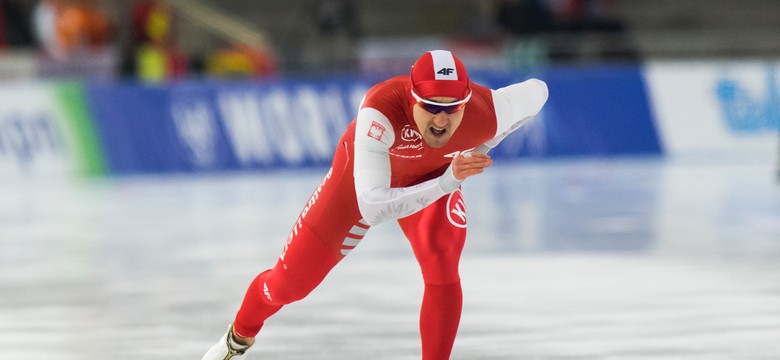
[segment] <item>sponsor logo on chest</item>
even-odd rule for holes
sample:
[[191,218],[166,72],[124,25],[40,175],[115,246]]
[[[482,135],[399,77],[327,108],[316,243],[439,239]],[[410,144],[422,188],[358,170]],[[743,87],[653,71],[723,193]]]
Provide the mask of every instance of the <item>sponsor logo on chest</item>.
[[419,132],[414,129],[409,125],[405,125],[400,132],[402,142],[389,150],[390,155],[393,156],[403,158],[418,158],[422,157],[422,152],[423,148],[422,137]]

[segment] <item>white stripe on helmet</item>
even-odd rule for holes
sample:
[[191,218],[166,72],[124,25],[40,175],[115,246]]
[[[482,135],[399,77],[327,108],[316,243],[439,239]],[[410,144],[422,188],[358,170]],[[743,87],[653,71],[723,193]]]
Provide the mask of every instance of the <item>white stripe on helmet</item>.
[[432,56],[433,64],[433,70],[435,74],[435,80],[458,80],[458,76],[454,58],[450,51],[440,50],[434,50],[429,52]]

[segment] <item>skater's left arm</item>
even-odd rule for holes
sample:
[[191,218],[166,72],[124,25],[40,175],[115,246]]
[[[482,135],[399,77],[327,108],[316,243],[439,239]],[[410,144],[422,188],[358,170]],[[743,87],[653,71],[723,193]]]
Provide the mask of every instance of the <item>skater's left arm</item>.
[[512,132],[530,122],[541,110],[548,98],[548,89],[546,83],[538,79],[529,79],[529,80],[492,91],[497,123],[497,131],[495,137],[476,148],[474,152],[485,154],[495,147]]
[[482,159],[486,156],[489,161],[487,153],[495,147],[512,132],[531,121],[541,110],[548,97],[548,91],[546,83],[537,79],[529,79],[529,80],[492,91],[497,124],[497,133],[495,137],[479,146],[470,152],[455,158],[443,176],[450,188],[457,188],[466,176],[474,175],[469,171],[469,161],[462,158]]

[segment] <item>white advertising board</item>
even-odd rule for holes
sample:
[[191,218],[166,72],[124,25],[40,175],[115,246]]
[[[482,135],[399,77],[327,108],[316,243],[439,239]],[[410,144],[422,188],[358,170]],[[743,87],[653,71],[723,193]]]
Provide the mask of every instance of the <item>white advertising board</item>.
[[645,78],[647,82],[649,96],[665,151],[672,156],[750,157],[765,160],[776,160],[780,138],[778,131],[780,124],[780,99],[778,70],[780,70],[780,62],[650,62],[645,68]]
[[33,177],[45,177],[71,175],[76,172],[75,160],[71,150],[73,138],[62,110],[55,96],[54,85],[39,83],[20,82],[0,84],[0,179],[27,179]]

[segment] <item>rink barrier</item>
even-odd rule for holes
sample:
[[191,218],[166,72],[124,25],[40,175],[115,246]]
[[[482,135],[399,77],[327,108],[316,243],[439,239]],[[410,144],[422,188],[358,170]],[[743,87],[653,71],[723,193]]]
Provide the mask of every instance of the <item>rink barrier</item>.
[[[179,173],[327,166],[339,136],[355,114],[366,88],[380,79],[330,78],[265,81],[190,81],[164,85],[153,85],[125,82],[8,82],[0,84],[0,178],[25,178],[98,174]],[[550,100],[536,119],[510,136],[492,154],[496,160],[582,156],[721,154],[754,153],[776,161],[778,130],[780,126],[780,95],[777,62],[759,61],[751,62],[655,62],[643,66],[554,68],[534,73],[471,73],[472,80],[495,89],[533,76],[548,82]]]
[[[194,81],[165,86],[154,86],[131,83],[92,83],[85,87],[109,171],[117,174],[175,172],[205,172],[231,170],[306,167],[328,165],[340,135],[355,115],[363,95],[372,82],[355,78],[334,78],[329,79],[264,82],[218,82]],[[552,96],[537,120],[508,137],[492,154],[497,159],[513,159],[519,157],[582,156],[603,156],[633,154],[657,154],[661,152],[639,67],[619,68],[559,69],[537,74],[474,74],[472,78],[495,89],[534,76],[547,81]]]

